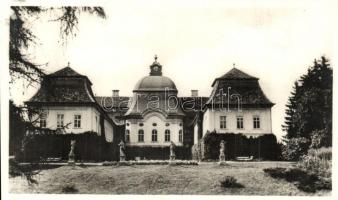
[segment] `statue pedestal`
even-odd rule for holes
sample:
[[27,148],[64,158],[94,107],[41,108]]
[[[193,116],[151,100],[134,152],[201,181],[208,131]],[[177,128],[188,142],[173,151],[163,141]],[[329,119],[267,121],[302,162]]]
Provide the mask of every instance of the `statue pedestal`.
[[225,159],[225,155],[223,154],[222,153],[219,157],[219,165],[225,165],[226,164]]
[[120,161],[125,161],[125,156],[120,156]]
[[176,157],[175,155],[170,155],[170,161],[174,161]]
[[68,165],[70,165],[74,166],[75,164],[75,154],[72,152],[71,151],[68,157]]
[[219,161],[219,165],[221,165],[222,166],[227,165],[225,161]]
[[75,161],[74,160],[72,161],[69,160],[68,163],[68,165],[73,166],[75,166]]
[[170,165],[176,165],[175,158],[177,157],[174,155],[170,155],[169,164]]

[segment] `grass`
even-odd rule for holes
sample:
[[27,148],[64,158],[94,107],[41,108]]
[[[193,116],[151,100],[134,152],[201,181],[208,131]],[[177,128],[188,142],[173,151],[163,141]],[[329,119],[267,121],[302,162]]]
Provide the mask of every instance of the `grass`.
[[[292,167],[292,163],[272,162],[233,162],[221,167],[216,163],[203,163],[197,166],[186,166],[150,165],[145,166],[141,165],[123,166],[96,166],[78,167],[64,166],[57,168],[43,170],[35,177],[39,184],[28,184],[24,178],[18,177],[14,177],[10,178],[10,193],[68,193],[91,194],[206,194],[251,195],[329,195],[331,191],[319,191],[315,193],[307,193],[300,190],[293,184],[281,179],[275,179],[264,173],[263,168],[280,167],[288,168]],[[231,176],[243,187],[227,188],[222,187],[222,182],[226,176]]]

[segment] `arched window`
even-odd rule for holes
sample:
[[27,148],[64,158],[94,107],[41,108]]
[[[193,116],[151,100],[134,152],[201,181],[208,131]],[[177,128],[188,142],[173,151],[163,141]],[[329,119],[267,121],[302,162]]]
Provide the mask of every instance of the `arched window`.
[[152,131],[152,142],[157,142],[157,130],[155,129],[153,130]]
[[179,130],[179,142],[183,142],[183,131],[181,130]]
[[127,130],[125,132],[125,142],[130,142],[130,132],[131,131]]
[[168,130],[165,130],[165,142],[170,142],[170,130],[166,129]]
[[138,132],[138,142],[144,142],[144,130],[140,129]]

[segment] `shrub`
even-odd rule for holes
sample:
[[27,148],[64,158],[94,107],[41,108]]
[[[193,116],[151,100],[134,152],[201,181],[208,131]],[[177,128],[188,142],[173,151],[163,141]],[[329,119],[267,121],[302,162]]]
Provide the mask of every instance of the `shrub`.
[[306,192],[315,192],[318,190],[326,189],[331,190],[332,188],[331,180],[319,178],[317,174],[310,173],[302,169],[298,168],[293,168],[289,169],[283,168],[265,168],[267,169],[262,170],[273,178],[284,179],[289,182],[294,182],[294,183],[297,187],[299,189]]
[[328,132],[326,129],[322,129],[320,130],[316,130],[312,131],[310,135],[311,135],[311,143],[310,148],[315,148],[315,149],[323,147],[328,147],[332,146],[332,132]]
[[286,146],[285,144],[282,148],[282,154],[284,159],[287,160],[293,161],[297,161],[304,155],[306,155],[310,144],[310,142],[307,138],[301,137],[297,138],[292,138],[287,141]]
[[225,177],[220,181],[221,187],[226,188],[243,188],[244,186],[242,184],[238,183],[236,179],[234,177],[230,176],[227,176]]
[[307,171],[310,173],[316,174],[319,176],[327,178],[331,177],[332,163],[332,149],[330,148],[321,148],[319,149],[311,149],[308,151],[308,155],[302,157],[302,160],[298,163],[298,167]]
[[70,184],[72,185],[67,185],[62,188],[62,193],[70,194],[74,193],[78,193],[78,189],[76,188],[74,184]]
[[36,184],[38,183],[36,179],[34,179],[34,176],[38,174],[39,174],[40,170],[36,170],[36,165],[34,164],[30,164],[25,166],[21,166],[13,159],[9,159],[9,175],[12,177],[20,176],[25,177],[29,185],[30,184]]

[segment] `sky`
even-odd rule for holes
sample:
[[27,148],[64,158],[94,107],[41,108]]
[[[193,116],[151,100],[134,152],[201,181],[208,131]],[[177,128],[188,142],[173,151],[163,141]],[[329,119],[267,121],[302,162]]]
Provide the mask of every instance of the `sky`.
[[[302,1],[280,1],[272,3],[265,1],[236,2],[224,1],[173,1],[162,2],[152,1],[142,2],[136,1],[116,2],[105,2],[103,6],[107,15],[106,20],[85,14],[80,15],[76,36],[68,38],[67,43],[61,42],[58,22],[51,21],[56,17],[51,13],[45,14],[38,18],[31,18],[27,25],[32,28],[38,39],[37,44],[30,47],[28,52],[34,62],[47,65],[44,69],[46,73],[51,73],[67,66],[68,61],[73,69],[89,78],[93,84],[92,88],[95,95],[102,96],[110,96],[113,89],[120,89],[120,95],[131,96],[133,88],[139,79],[149,74],[149,66],[154,60],[154,55],[158,54],[158,61],[163,65],[163,75],[171,78],[175,83],[179,91],[178,96],[190,96],[190,90],[197,89],[200,96],[209,96],[212,90],[211,85],[214,79],[221,76],[233,68],[233,62],[237,68],[251,75],[259,78],[259,82],[264,92],[269,99],[276,104],[272,109],[272,121],[273,133],[280,139],[283,134],[281,127],[284,121],[285,105],[292,89],[293,84],[301,75],[306,73],[308,67],[312,65],[314,59],[324,55],[330,58],[334,55],[334,46],[336,31],[335,20],[335,12],[333,4],[308,1],[305,5]],[[10,88],[10,96],[18,105],[30,98],[39,87],[28,87],[24,81],[18,81]]]

